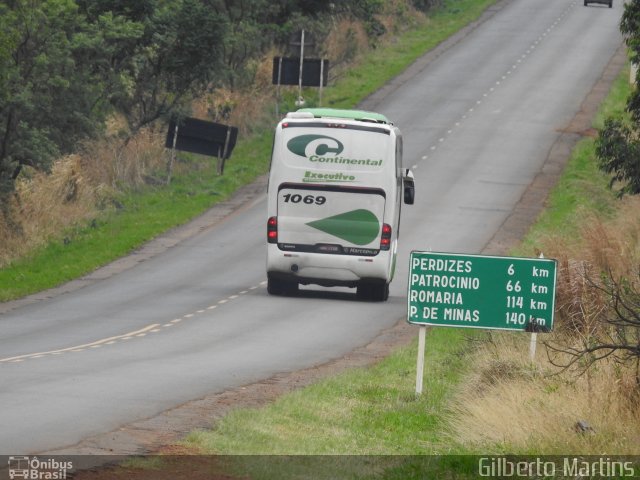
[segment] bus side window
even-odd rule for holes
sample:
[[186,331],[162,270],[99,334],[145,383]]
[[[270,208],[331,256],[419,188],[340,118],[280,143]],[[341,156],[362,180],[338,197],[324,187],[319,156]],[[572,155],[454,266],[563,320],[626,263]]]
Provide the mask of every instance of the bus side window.
[[[273,137],[271,154],[269,166],[269,171],[271,170],[273,162],[273,157],[275,148],[275,144],[277,136],[275,132]],[[268,176],[267,185],[267,192],[269,191],[270,175]]]
[[396,140],[396,166],[397,172],[401,172],[403,167],[402,159],[403,153],[403,140],[401,135],[397,133]]

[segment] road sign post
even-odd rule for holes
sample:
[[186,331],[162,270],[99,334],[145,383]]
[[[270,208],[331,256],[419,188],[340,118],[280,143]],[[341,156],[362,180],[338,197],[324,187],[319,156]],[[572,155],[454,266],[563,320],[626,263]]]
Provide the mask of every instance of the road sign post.
[[416,394],[418,395],[422,394],[423,387],[424,367],[424,356],[426,337],[426,326],[421,326],[419,332],[418,355],[417,365],[416,384]]
[[438,326],[506,330],[529,332],[549,332],[553,327],[557,263],[554,259],[505,257],[412,251],[410,259],[407,304],[408,322],[422,326]]

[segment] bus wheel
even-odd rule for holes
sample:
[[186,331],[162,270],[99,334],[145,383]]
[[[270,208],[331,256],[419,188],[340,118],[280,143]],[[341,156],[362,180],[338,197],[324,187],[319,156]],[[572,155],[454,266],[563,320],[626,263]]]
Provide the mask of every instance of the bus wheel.
[[389,296],[389,285],[388,283],[384,283],[380,285],[376,285],[376,294],[374,300],[379,301],[387,301]]
[[272,295],[283,295],[292,296],[298,293],[298,283],[296,282],[287,281],[275,278],[270,277],[268,278],[267,289],[268,293]]
[[384,282],[380,283],[366,282],[361,282],[357,287],[357,296],[363,300],[376,301],[387,301],[389,294],[389,284]]

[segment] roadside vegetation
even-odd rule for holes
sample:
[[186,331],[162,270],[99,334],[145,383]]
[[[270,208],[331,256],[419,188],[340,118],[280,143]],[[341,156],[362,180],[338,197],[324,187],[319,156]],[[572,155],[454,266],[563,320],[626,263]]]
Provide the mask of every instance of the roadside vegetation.
[[627,98],[632,91],[628,83],[629,73],[627,68],[617,80],[593,126],[601,132],[597,138],[585,138],[578,144],[560,181],[549,197],[546,209],[515,253],[519,255],[535,256],[542,251],[546,257],[559,259],[559,270],[556,297],[556,328],[552,334],[538,336],[545,341],[533,366],[528,360],[528,338],[509,334],[490,334],[487,341],[471,357],[474,367],[460,387],[460,397],[452,403],[451,431],[453,440],[473,451],[531,454],[635,455],[640,453],[640,299],[638,287],[640,256],[640,198],[633,196],[620,197],[610,175],[604,171],[597,147],[612,118],[625,123],[630,121],[626,108]]
[[[115,0],[106,2],[49,0],[32,9],[25,0],[0,5],[0,25],[7,36],[0,53],[7,74],[0,79],[0,128],[5,139],[0,158],[0,301],[6,301],[67,282],[133,250],[149,239],[198,215],[267,171],[275,116],[275,89],[271,83],[271,65],[273,55],[295,55],[288,43],[300,27],[315,37],[315,50],[308,53],[331,61],[329,85],[323,92],[323,106],[352,107],[410,64],[417,57],[478,16],[493,0],[419,0],[326,2],[286,2],[277,7],[265,1],[229,2],[189,0],[148,0],[133,7]],[[240,127],[240,138],[223,176],[217,176],[215,159],[179,152],[170,184],[166,185],[168,156],[164,146],[168,117],[187,115]],[[198,37],[197,29],[189,28],[194,18],[188,7],[192,4],[210,5],[209,17],[222,34],[220,57],[192,79],[191,88],[174,93],[172,86],[183,82],[177,49],[182,41],[192,45],[192,62],[209,62],[208,44],[216,39]],[[284,86],[280,112],[296,109],[297,88]],[[84,116],[77,129],[34,105],[47,105],[58,115]],[[48,79],[38,90],[22,79],[28,73]],[[304,89],[307,106],[318,105],[317,90]],[[84,94],[82,104],[94,107],[78,113],[70,99]],[[54,42],[46,36],[66,21],[70,22]],[[104,72],[89,82],[93,59]],[[88,61],[75,77],[68,75],[69,66]],[[168,67],[157,80],[148,69]],[[88,55],[87,34],[96,41]],[[70,110],[59,111],[50,104],[55,101]],[[34,29],[42,35],[28,35]]]
[[259,409],[240,409],[229,414],[210,431],[194,432],[186,440],[197,452],[248,455],[419,455],[438,453],[447,454],[453,451],[449,440],[441,436],[447,424],[447,406],[464,370],[465,333],[455,329],[441,329],[429,332],[429,345],[426,356],[427,374],[424,380],[425,396],[415,397],[415,376],[416,348],[400,349],[382,362],[370,368],[353,370],[283,396],[268,407]]

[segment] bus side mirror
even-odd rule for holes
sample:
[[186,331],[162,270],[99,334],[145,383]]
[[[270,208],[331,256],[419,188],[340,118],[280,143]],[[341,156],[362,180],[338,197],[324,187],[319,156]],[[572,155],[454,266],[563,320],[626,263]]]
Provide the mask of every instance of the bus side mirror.
[[410,169],[406,169],[403,176],[404,199],[404,203],[410,205],[414,204],[415,195],[415,191],[414,176]]

